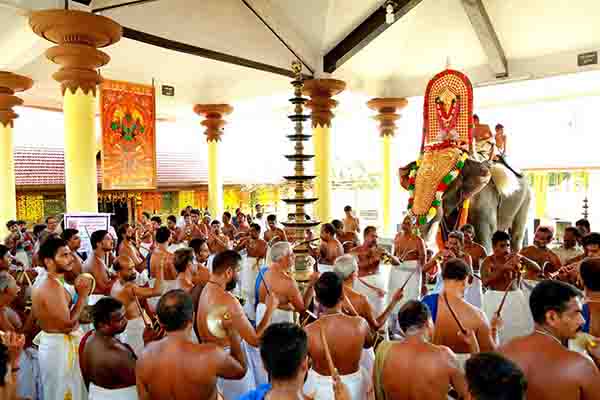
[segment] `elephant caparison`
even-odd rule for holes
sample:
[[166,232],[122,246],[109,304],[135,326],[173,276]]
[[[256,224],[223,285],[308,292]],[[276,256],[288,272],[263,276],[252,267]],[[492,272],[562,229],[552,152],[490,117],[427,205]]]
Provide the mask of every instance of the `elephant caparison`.
[[[510,231],[512,238],[511,245],[515,251],[520,249],[523,242],[532,195],[526,178],[518,176],[512,171],[499,162],[477,161],[470,158],[465,161],[463,169],[460,174],[448,188],[442,198],[442,204],[435,218],[427,224],[419,227],[423,238],[427,242],[431,242],[441,224],[448,230],[452,230],[456,225],[458,212],[463,200],[469,198],[470,202],[468,222],[475,227],[478,242],[490,253],[492,248],[491,237],[496,230]],[[403,187],[408,188],[408,177],[414,162],[400,169],[400,180]]]

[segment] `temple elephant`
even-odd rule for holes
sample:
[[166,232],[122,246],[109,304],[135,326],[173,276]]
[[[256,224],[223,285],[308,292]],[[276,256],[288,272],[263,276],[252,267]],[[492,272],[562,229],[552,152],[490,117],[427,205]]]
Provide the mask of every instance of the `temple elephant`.
[[[426,223],[419,225],[423,239],[427,242],[431,242],[441,227],[443,234],[458,228],[458,215],[464,199],[470,199],[470,205],[468,213],[468,222],[475,227],[478,242],[490,253],[492,248],[491,237],[496,230],[510,231],[512,238],[512,244],[513,250],[519,250],[523,242],[532,195],[526,178],[516,174],[500,162],[476,161],[471,158],[466,158],[461,172],[447,188],[442,197],[441,204],[435,217]],[[409,189],[409,174],[415,164],[414,162],[400,169],[400,178],[401,184],[405,189]],[[419,190],[412,201],[419,202]]]

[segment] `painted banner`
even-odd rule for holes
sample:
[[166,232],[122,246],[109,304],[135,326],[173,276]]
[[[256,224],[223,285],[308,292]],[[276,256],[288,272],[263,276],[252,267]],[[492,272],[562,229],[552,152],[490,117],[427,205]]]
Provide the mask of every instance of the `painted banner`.
[[157,184],[156,160],[155,103],[155,87],[119,81],[104,80],[101,86],[100,96],[102,139],[102,190],[156,189]]

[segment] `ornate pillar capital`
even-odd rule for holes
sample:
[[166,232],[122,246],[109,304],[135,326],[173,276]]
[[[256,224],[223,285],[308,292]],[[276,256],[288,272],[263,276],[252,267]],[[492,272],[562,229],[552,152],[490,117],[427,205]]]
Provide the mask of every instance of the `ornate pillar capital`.
[[6,126],[13,127],[13,120],[19,116],[13,111],[13,107],[18,106],[23,104],[23,101],[13,93],[29,90],[33,85],[33,81],[27,77],[11,73],[11,72],[0,71],[0,123]]
[[371,109],[376,111],[379,113],[372,118],[379,122],[379,130],[382,137],[388,136],[393,137],[397,127],[395,123],[402,116],[398,112],[404,108],[409,102],[404,98],[375,98],[367,102],[367,106]]
[[310,96],[310,101],[305,105],[312,110],[312,127],[320,126],[331,127],[331,121],[334,116],[331,110],[337,106],[338,102],[331,98],[342,92],[347,87],[344,81],[333,79],[313,79],[304,81],[303,94]]
[[95,96],[96,86],[103,80],[96,69],[105,65],[110,61],[109,55],[97,49],[109,46],[119,41],[122,35],[122,26],[107,17],[82,11],[56,9],[56,10],[33,11],[29,19],[29,25],[35,34],[58,45],[52,47],[46,51],[47,58],[54,63],[62,65],[61,69],[53,74],[53,78],[60,83],[63,95],[68,88],[74,95],[79,87],[85,95],[91,91]]
[[205,118],[201,123],[202,125],[206,127],[205,135],[207,136],[207,142],[215,141],[219,141],[223,133],[223,128],[226,124],[224,117],[232,113],[233,111],[233,107],[227,104],[196,104],[194,107],[194,112],[199,115]]

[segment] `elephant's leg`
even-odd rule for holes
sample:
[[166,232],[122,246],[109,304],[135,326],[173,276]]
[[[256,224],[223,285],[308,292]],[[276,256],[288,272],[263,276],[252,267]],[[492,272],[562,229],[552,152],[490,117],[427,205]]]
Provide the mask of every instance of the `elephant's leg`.
[[526,193],[525,197],[513,220],[512,227],[512,235],[511,246],[514,251],[519,251],[523,245],[523,241],[526,228],[527,221],[530,203],[530,197],[529,193]]
[[488,207],[479,207],[480,203],[476,203],[477,206],[470,210],[469,221],[474,227],[476,232],[478,242],[485,248],[487,253],[490,254],[492,249],[491,238],[493,234],[497,229],[497,214],[496,207],[487,203]]

